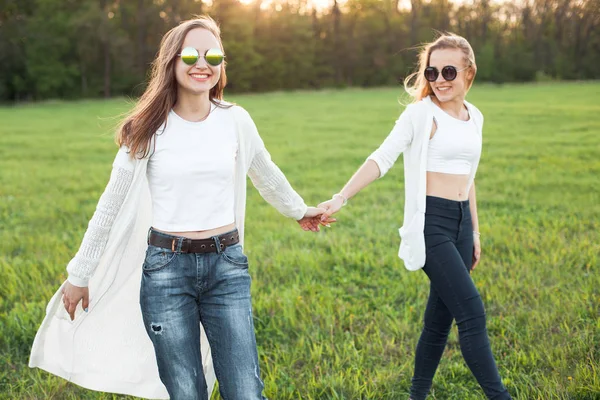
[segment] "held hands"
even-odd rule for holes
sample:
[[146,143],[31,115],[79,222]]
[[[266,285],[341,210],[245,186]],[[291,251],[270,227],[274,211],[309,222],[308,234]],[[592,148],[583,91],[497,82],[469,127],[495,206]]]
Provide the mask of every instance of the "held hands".
[[329,220],[330,216],[338,212],[345,204],[345,200],[342,195],[334,195],[332,199],[319,204],[318,207],[325,210],[321,217],[322,221]]
[[89,292],[88,287],[80,287],[72,285],[71,283],[67,281],[61,290],[63,295],[63,302],[65,309],[69,314],[72,321],[74,320],[76,308],[80,301],[82,300],[82,307],[86,313],[89,305]]
[[334,218],[331,218],[331,215],[339,211],[345,204],[347,200],[342,194],[335,194],[331,200],[319,204],[317,208],[309,207],[304,217],[300,220],[298,222],[305,231],[310,230],[314,232],[320,231],[319,225],[321,225],[329,227],[331,223],[338,221]]
[[326,210],[322,208],[308,207],[308,208],[303,218],[297,221],[300,225],[303,230],[308,231],[319,232],[320,230],[319,225],[330,226],[330,224],[336,222],[336,219],[330,218],[328,217],[323,220],[322,216],[325,211]]

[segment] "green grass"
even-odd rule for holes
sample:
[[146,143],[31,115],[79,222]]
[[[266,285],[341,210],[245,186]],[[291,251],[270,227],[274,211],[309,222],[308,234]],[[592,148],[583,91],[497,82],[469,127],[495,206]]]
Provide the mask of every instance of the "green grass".
[[[477,177],[479,214],[483,251],[482,260],[473,277],[486,305],[490,338],[502,377],[515,399],[567,399],[590,400],[600,398],[600,275],[597,268],[600,249],[600,82],[533,85],[476,86],[468,96],[485,114],[484,149]],[[413,359],[428,291],[428,280],[423,272],[408,273],[396,255],[403,208],[403,165],[399,161],[386,177],[367,188],[338,214],[339,224],[318,234],[300,231],[296,223],[281,216],[251,188],[248,201],[246,252],[250,258],[256,331],[266,395],[272,399],[407,399]],[[48,299],[65,277],[65,266],[77,249],[97,201],[107,181],[116,149],[112,142],[113,117],[129,107],[124,100],[56,102],[0,108],[0,399],[120,399],[126,397],[88,391],[27,365],[30,347]],[[280,93],[232,97],[251,113],[273,157],[308,203],[317,204],[334,194],[386,136],[400,112],[400,88]],[[462,360],[455,327],[434,381],[432,399],[481,399],[485,398]]]

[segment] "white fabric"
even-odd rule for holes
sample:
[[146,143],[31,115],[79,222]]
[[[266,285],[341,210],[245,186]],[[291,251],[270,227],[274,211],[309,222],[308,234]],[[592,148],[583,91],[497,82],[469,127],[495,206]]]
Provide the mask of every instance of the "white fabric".
[[467,121],[457,119],[448,114],[433,102],[433,110],[434,120],[436,124],[436,130],[434,136],[429,141],[428,157],[426,169],[429,172],[436,172],[450,174],[469,175],[474,162],[480,158],[481,153],[482,141],[472,117]]
[[[98,203],[96,211],[89,222],[88,227],[84,235],[83,242],[87,245],[81,246],[77,254],[69,263],[67,267],[69,274],[69,280],[72,284],[80,287],[87,286],[89,278],[93,273],[104,250],[110,230],[124,201],[133,179],[133,164],[116,165],[114,166],[107,186]],[[75,276],[69,273],[74,270],[78,271]]]
[[[79,305],[75,321],[71,322],[63,307],[60,287],[48,303],[45,317],[34,339],[29,362],[29,367],[38,367],[84,387],[94,390],[119,393],[153,399],[165,399],[169,396],[159,378],[153,346],[144,329],[139,303],[140,283],[148,230],[151,224],[151,200],[146,174],[148,158],[133,162],[132,181],[111,227],[104,235],[86,235],[76,256],[69,264],[69,276],[85,281],[89,280],[90,302],[88,313],[83,312]],[[246,175],[250,175],[260,194],[285,215],[297,219],[303,218],[307,208],[302,199],[291,187],[277,166],[270,161],[270,157],[249,114],[241,107],[235,106],[228,109],[232,119],[236,121],[239,147],[236,164],[235,195],[234,199],[236,223],[243,246],[246,193]],[[201,343],[204,371],[211,392],[215,381],[210,349],[204,333],[201,334]],[[115,159],[113,171],[127,170],[129,162],[125,153],[120,151]],[[88,249],[99,249],[100,258],[95,260],[81,258],[80,254],[88,254]],[[105,204],[99,204],[92,220],[105,213]],[[121,182],[122,172],[112,173],[111,178]]]
[[[427,97],[416,103],[408,105],[397,121],[393,129],[378,149],[373,152],[368,158],[376,162],[380,170],[380,178],[384,176],[394,164],[401,153],[404,154],[405,199],[403,224],[399,231],[401,241],[398,255],[404,262],[406,268],[413,271],[422,268],[425,263],[425,244],[423,231],[424,227],[426,196],[426,168],[429,139],[432,128],[434,103]],[[477,129],[477,133],[481,138],[484,119],[480,111],[473,105],[465,101],[466,106]],[[476,159],[472,165],[469,176],[467,191],[470,191],[480,159]]]
[[214,107],[206,120],[199,122],[187,121],[178,116],[174,111],[170,112],[165,128],[155,136],[155,147],[149,160],[147,174],[153,205],[153,228],[169,232],[179,232],[209,230],[228,225],[235,221],[234,210],[234,185],[235,159],[237,151],[237,140],[235,132],[235,123],[228,110]]

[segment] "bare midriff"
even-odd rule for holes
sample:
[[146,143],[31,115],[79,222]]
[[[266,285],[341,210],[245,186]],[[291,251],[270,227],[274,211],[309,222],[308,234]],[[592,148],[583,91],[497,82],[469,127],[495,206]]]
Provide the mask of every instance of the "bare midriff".
[[236,227],[235,222],[227,225],[209,230],[199,231],[175,232],[164,231],[157,229],[154,230],[171,235],[184,237],[192,239],[204,239],[219,235],[234,230]]
[[467,187],[469,179],[469,175],[457,174],[452,174],[436,172],[427,172],[427,189],[426,194],[429,196],[433,196],[456,201],[463,201],[468,199]]

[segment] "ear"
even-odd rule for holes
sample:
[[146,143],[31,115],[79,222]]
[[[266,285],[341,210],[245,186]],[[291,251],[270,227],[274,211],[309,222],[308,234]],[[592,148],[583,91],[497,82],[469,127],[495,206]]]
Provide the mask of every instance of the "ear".
[[472,82],[474,80],[476,73],[476,71],[471,65],[468,69],[466,76],[468,81],[468,82]]

